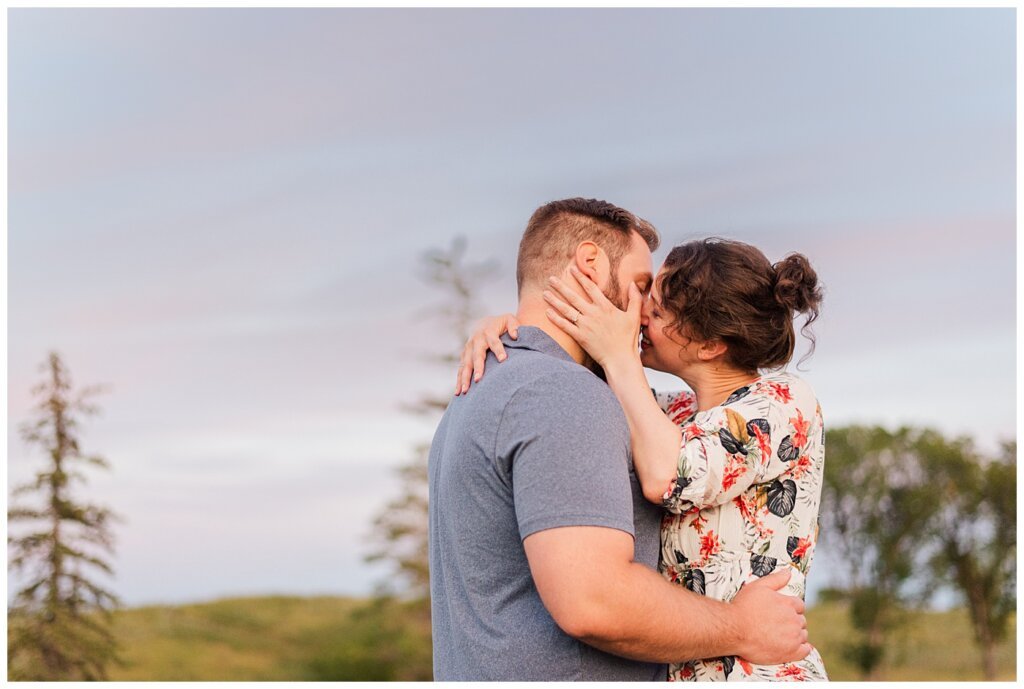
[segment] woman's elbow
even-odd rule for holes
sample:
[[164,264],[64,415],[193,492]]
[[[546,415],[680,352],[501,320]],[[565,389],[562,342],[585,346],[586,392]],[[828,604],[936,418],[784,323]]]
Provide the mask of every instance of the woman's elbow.
[[642,492],[646,500],[652,503],[660,506],[663,504],[666,494],[670,492],[675,484],[675,476],[666,476],[653,476],[641,484]]

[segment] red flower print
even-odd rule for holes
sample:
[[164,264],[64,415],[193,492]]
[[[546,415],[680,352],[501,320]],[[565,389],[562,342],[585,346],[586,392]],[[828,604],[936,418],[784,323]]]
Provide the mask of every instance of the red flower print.
[[753,511],[754,503],[753,499],[745,494],[742,494],[733,499],[733,503],[737,506],[741,515],[746,522],[753,523],[754,521]]
[[687,442],[701,435],[702,431],[696,423],[692,423],[682,428],[683,437],[683,441]]
[[800,479],[811,467],[811,460],[810,456],[805,454],[800,457],[789,472],[794,479]]
[[688,679],[694,675],[694,671],[692,667],[688,664],[684,665],[680,674],[684,679]]
[[796,680],[804,680],[804,670],[798,665],[790,663],[787,663],[782,665],[780,669],[776,673],[776,678],[792,678]]
[[754,495],[742,494],[733,499],[733,503],[737,506],[744,521],[754,526],[759,538],[764,539],[770,538],[775,531],[766,527],[762,518],[758,513],[756,498]]
[[695,410],[695,400],[694,396],[685,393],[678,396],[669,406],[667,411],[667,415],[673,422],[678,423],[689,417]]
[[707,531],[709,532],[701,537],[701,543],[700,556],[705,560],[711,556],[719,553],[720,545],[718,537],[713,531]]
[[793,400],[788,384],[768,381],[766,384],[768,394],[778,401],[783,403],[787,403]]
[[741,657],[737,657],[737,661],[747,675],[753,675],[753,670],[751,664],[747,661]]
[[791,554],[792,559],[797,562],[803,559],[812,544],[811,540],[808,538],[802,538],[798,540],[796,545]]
[[757,424],[751,424],[750,428],[757,440],[760,451],[761,460],[762,464],[767,464],[771,457],[771,449],[769,436],[763,432]]
[[788,419],[794,430],[792,438],[792,443],[795,448],[803,448],[807,442],[807,433],[809,429],[810,421],[803,418],[802,413],[798,408],[796,416]]
[[722,480],[722,488],[727,491],[733,486],[739,477],[746,473],[747,467],[741,457],[734,457],[725,471]]
[[694,518],[690,525],[698,534],[703,534],[703,530],[706,523],[706,519],[702,517],[698,509],[698,514]]

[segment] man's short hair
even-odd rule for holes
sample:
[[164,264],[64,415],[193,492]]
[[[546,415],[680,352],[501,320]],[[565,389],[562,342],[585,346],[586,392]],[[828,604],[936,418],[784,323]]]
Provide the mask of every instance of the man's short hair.
[[559,273],[570,259],[581,242],[592,241],[604,250],[608,256],[612,272],[617,271],[622,258],[630,251],[633,231],[642,237],[652,252],[658,248],[660,239],[654,226],[624,209],[602,200],[577,198],[549,202],[537,209],[530,218],[520,243],[517,264],[517,283],[520,296],[527,282],[544,280],[548,276]]

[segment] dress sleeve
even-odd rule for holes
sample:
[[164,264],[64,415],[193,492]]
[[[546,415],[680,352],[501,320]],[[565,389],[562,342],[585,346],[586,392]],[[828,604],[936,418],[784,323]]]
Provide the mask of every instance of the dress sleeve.
[[697,410],[695,394],[688,390],[678,391],[660,392],[651,388],[660,409],[674,422],[680,424]]
[[772,481],[766,490],[766,497],[770,504],[774,501],[778,510],[786,511],[786,502],[795,501],[796,485],[791,479],[773,481],[795,467],[808,444],[808,433],[817,406],[813,394],[798,381],[763,379],[750,386],[736,391],[723,405],[701,412],[682,426],[682,440],[677,468],[677,475],[663,496],[663,506],[670,512],[677,513],[724,503],[738,496],[754,484]]

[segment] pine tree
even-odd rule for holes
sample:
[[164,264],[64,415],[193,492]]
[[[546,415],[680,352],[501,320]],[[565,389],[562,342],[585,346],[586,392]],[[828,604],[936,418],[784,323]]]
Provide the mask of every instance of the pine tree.
[[[414,599],[425,599],[428,594],[427,505],[427,458],[430,446],[426,443],[416,446],[412,460],[397,469],[401,484],[398,498],[388,503],[374,522],[374,540],[378,547],[368,557],[368,561],[390,561],[394,571],[382,589]],[[466,240],[458,236],[448,249],[435,249],[423,254],[421,277],[425,282],[441,289],[446,301],[427,313],[439,320],[450,335],[450,348],[439,354],[427,354],[424,358],[445,367],[454,381],[456,365],[475,318],[479,313],[475,293],[481,282],[495,273],[496,262],[465,263]],[[415,404],[404,407],[408,413],[439,417],[447,407],[453,393],[446,391],[441,394],[423,394]]]
[[37,504],[9,507],[8,525],[26,524],[28,533],[8,537],[9,570],[23,575],[28,581],[17,591],[8,609],[8,679],[36,681],[69,680],[105,680],[107,665],[119,661],[117,643],[110,629],[113,609],[120,607],[120,598],[91,579],[96,569],[110,576],[114,573],[105,555],[113,555],[113,539],[109,524],[118,517],[107,508],[77,501],[71,494],[72,481],[86,482],[82,466],[110,467],[102,457],[82,453],[78,439],[79,414],[90,415],[100,411],[86,400],[103,389],[97,385],[73,393],[68,373],[57,353],[51,353],[42,368],[48,377],[31,390],[39,399],[37,419],[20,427],[24,442],[45,449],[47,463],[31,481],[14,489],[10,497],[36,496]]
[[[397,498],[387,504],[374,521],[372,537],[375,548],[366,560],[388,562],[392,570],[379,588],[379,595],[360,614],[389,631],[369,652],[369,658],[387,679],[409,681],[432,679],[432,665],[428,557],[428,500],[427,463],[429,443],[416,446],[410,460],[398,469],[400,484]],[[477,312],[475,293],[479,284],[495,272],[495,262],[466,263],[466,240],[457,237],[448,249],[436,249],[423,254],[421,279],[440,289],[444,295],[442,303],[424,313],[442,322],[450,338],[442,353],[423,356],[426,360],[443,366],[454,382],[456,364]],[[414,403],[405,407],[407,413],[439,417],[446,409],[453,392],[446,390],[438,394],[424,394]],[[363,679],[338,673],[329,679]]]

